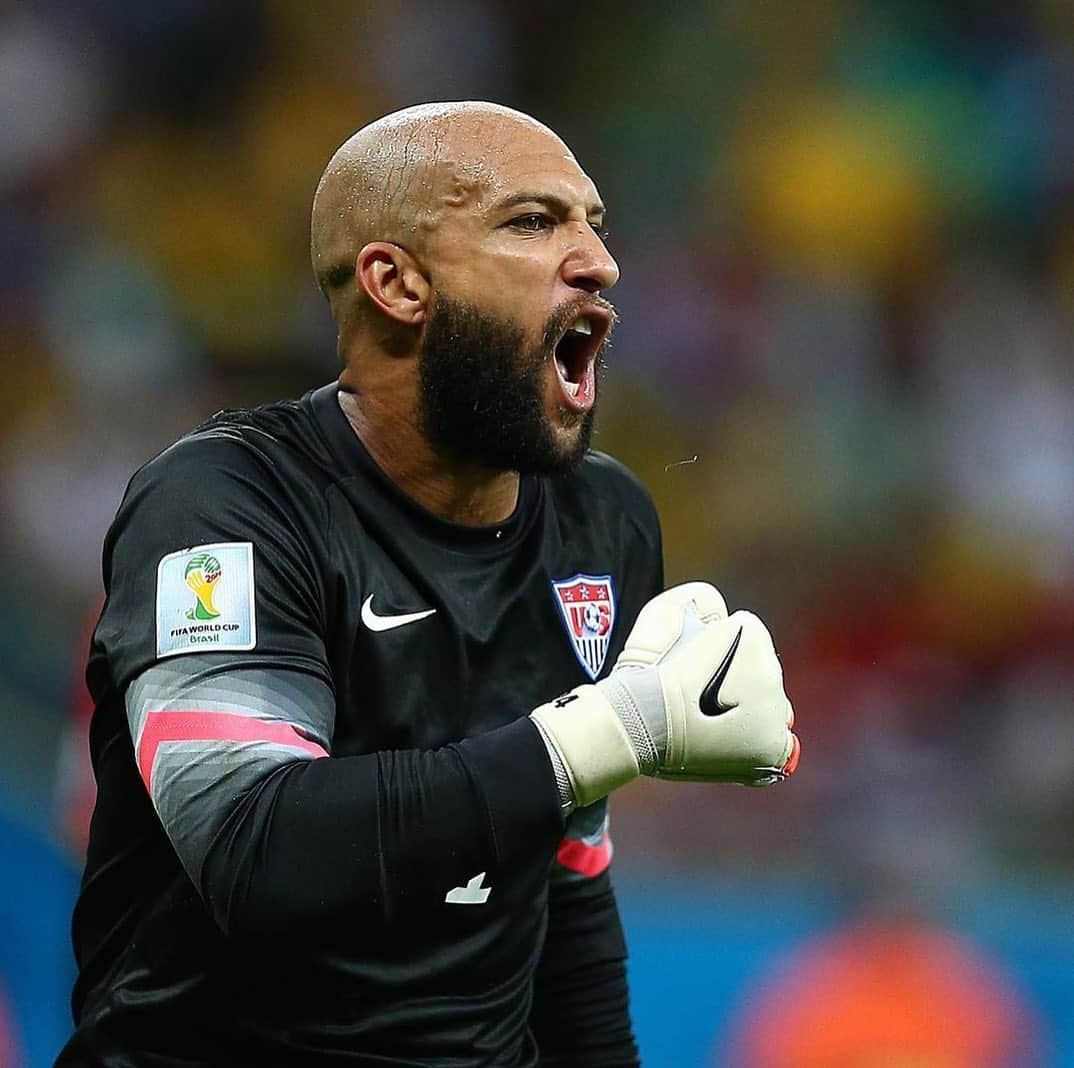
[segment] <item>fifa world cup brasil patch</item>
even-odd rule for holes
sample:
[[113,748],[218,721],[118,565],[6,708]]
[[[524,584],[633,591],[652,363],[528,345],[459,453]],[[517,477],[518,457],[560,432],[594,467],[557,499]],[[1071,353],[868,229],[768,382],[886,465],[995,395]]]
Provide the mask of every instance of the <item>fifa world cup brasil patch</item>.
[[576,656],[592,680],[596,680],[605,662],[615,619],[615,597],[611,575],[597,576],[577,574],[570,578],[552,581],[553,590]]
[[216,543],[188,548],[165,556],[158,563],[156,595],[156,642],[158,658],[191,651],[232,651],[253,649],[256,643],[254,599],[253,546],[249,542],[236,543]]

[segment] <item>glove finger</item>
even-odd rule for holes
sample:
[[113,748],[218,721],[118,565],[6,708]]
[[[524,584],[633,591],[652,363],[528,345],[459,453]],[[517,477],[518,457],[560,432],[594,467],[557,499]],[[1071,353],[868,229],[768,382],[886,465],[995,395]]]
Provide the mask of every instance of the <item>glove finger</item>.
[[684,606],[689,600],[694,603],[700,621],[706,624],[727,618],[728,610],[725,599],[718,589],[710,583],[695,581],[682,584],[665,592],[675,595],[674,599]]
[[762,683],[771,691],[778,692],[784,701],[781,666],[766,625],[756,616],[748,611],[736,611],[727,619],[705,628],[705,640],[711,650],[711,664],[716,670],[708,681],[701,703],[710,705],[709,714],[730,709],[756,696],[758,684]]
[[727,608],[724,599],[717,589],[710,584],[702,582],[689,582],[671,588],[651,599],[641,610],[618,661],[618,666],[651,666],[660,662],[674,648],[681,638],[689,636],[691,622],[694,630],[705,624],[727,618]]

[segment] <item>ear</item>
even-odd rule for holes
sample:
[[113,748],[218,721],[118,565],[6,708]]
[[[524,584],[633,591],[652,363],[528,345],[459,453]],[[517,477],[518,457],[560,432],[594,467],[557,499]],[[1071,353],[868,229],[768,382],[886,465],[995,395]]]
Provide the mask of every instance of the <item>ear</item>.
[[400,246],[386,242],[371,242],[361,249],[356,260],[355,269],[356,278],[369,298],[378,309],[396,321],[411,326],[421,325],[425,320],[430,291],[429,283],[414,257]]

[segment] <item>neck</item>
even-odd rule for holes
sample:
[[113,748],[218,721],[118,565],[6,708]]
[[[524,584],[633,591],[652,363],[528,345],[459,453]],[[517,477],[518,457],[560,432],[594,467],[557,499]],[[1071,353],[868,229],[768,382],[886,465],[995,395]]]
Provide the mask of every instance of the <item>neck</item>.
[[513,471],[493,471],[452,461],[435,452],[421,431],[417,421],[418,401],[416,390],[403,382],[396,383],[397,389],[382,389],[372,393],[359,392],[348,381],[345,371],[340,378],[339,404],[351,426],[374,461],[404,493],[434,515],[457,524],[480,526],[504,522],[514,511],[518,500],[519,474]]

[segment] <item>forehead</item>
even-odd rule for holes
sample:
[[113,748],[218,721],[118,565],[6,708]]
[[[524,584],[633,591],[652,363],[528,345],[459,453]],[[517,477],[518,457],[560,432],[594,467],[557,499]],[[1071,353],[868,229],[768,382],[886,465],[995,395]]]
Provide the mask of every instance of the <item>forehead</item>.
[[599,196],[595,185],[563,142],[551,132],[542,128],[514,125],[478,129],[455,145],[439,162],[438,169],[447,181],[446,195],[454,207],[465,207],[481,213],[496,209],[497,205],[525,193],[548,195],[590,212],[599,207]]

